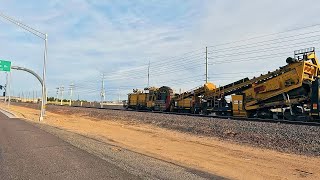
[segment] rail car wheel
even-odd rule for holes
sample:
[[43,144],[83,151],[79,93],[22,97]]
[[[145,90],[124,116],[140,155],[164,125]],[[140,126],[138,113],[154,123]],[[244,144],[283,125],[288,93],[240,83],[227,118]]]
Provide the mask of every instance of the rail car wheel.
[[191,108],[190,110],[192,114],[200,114],[200,112],[198,108]]
[[269,110],[271,109],[260,109],[258,110],[252,111],[249,113],[249,117],[257,118],[266,119],[272,119],[273,117],[273,113]]
[[174,104],[171,104],[169,110],[170,112],[174,112]]
[[303,106],[294,105],[290,108],[292,109],[285,109],[285,111],[283,113],[284,118],[291,121],[309,121],[310,119],[310,117],[305,113],[303,108],[302,108]]
[[291,121],[295,120],[295,116],[291,114],[290,110],[288,109],[287,108],[283,114],[284,118],[285,119]]
[[208,115],[209,113],[205,107],[202,111],[203,116],[204,115]]

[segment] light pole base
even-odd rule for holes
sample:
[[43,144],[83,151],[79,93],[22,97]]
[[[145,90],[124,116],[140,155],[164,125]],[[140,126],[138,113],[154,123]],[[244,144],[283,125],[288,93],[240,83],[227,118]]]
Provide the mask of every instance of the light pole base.
[[39,122],[42,122],[44,120],[43,116],[40,116],[39,118]]

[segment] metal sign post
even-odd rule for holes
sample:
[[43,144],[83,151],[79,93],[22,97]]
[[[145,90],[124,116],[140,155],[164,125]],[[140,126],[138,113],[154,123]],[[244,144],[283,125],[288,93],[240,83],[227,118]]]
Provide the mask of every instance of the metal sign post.
[[[11,77],[11,61],[1,60],[0,61],[0,71],[2,71],[6,72],[6,80],[5,97],[5,103],[7,100],[8,99],[8,104],[6,105],[10,106],[11,97],[10,96]],[[9,74],[9,79],[8,77]],[[7,97],[8,95],[8,98]]]
[[8,82],[8,104],[7,102],[8,108],[10,106],[11,98],[11,91],[10,93],[11,89],[11,72],[8,72],[8,77],[9,75]]

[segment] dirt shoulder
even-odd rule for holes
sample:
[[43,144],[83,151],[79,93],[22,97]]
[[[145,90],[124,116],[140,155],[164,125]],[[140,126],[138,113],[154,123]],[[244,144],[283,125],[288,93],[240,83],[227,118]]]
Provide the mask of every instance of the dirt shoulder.
[[[47,110],[54,113],[59,114],[76,115],[80,114],[83,116],[92,118],[101,121],[111,121],[130,124],[138,124],[149,125],[175,131],[201,136],[218,138],[223,141],[229,141],[250,146],[264,148],[281,152],[320,157],[320,127],[318,126],[295,125],[291,124],[262,122],[244,121],[223,119],[212,117],[211,118],[186,116],[159,113],[112,110],[89,108],[62,106],[56,106],[48,105]],[[27,103],[14,103],[19,106],[38,109],[40,105]]]
[[[193,135],[165,129],[148,124],[138,123],[131,123],[127,121],[115,121],[111,119],[107,120],[102,121],[98,118],[94,118],[90,117],[84,112],[70,114],[61,112],[57,113],[53,113],[49,111],[45,120],[45,124],[79,134],[105,142],[129,149],[134,151],[161,159],[208,172],[221,176],[234,179],[297,179],[301,178],[316,179],[320,179],[320,166],[320,158],[291,154],[282,153],[275,151],[252,147],[224,141],[211,137]],[[39,111],[31,108],[16,106],[11,106],[9,109],[17,115],[30,121],[37,122]],[[118,117],[120,119],[131,117]],[[1,104],[0,107],[7,108]],[[103,118],[108,119],[108,117]]]

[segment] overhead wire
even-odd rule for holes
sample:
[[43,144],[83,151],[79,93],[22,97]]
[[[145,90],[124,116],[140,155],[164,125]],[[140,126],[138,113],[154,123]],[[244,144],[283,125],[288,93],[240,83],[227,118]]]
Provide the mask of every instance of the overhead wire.
[[[239,55],[243,55],[255,53],[258,51],[268,52],[265,50],[268,49],[276,49],[278,46],[275,47],[272,46],[268,48],[255,49],[251,51],[249,51],[235,52]],[[300,38],[298,39],[291,40],[285,41],[281,41],[277,43],[268,44],[268,45],[272,45],[282,43],[290,42],[296,44],[294,41],[299,40],[305,40],[304,38]],[[224,54],[224,57],[232,56],[234,54],[232,53],[228,54]],[[308,41],[304,41],[307,42],[312,42],[320,39],[313,40],[315,39]],[[312,36],[312,38],[318,37],[319,39],[320,35],[315,35],[317,36]],[[280,47],[285,47],[283,46],[279,46]],[[261,46],[257,46],[257,47],[261,47]],[[231,52],[233,51],[228,51]],[[286,45],[288,45],[287,43]],[[213,52],[212,50],[211,52]],[[263,44],[262,46],[263,47]]]
[[[186,60],[186,57],[178,59],[180,61],[175,61],[175,63],[168,64],[165,66],[150,66],[150,68],[160,67],[158,68],[163,69],[165,69],[163,68],[170,69],[171,69],[175,67],[178,67],[184,64],[190,64],[190,63],[195,61],[196,60],[200,60],[200,57],[203,57],[204,60],[205,57],[203,53],[203,56],[199,56],[199,55],[191,57],[188,57]],[[141,70],[139,71],[132,71],[125,73],[120,73],[122,74],[118,73],[117,75],[110,76],[106,76],[107,78],[111,78],[115,77],[128,75],[133,74],[140,74],[142,73]],[[145,72],[147,72],[147,67],[145,67]],[[181,59],[183,63],[180,62]]]
[[[174,70],[174,68],[178,66],[182,66],[187,67],[182,63],[178,64],[168,66],[172,68],[168,68],[164,67],[165,68],[160,68],[160,72],[159,69],[157,71],[153,72],[156,76],[157,75],[167,74],[166,72],[169,70]],[[248,53],[250,54],[260,52],[266,52],[265,50],[263,51],[263,49],[260,49],[258,50],[251,51],[246,53],[248,54]],[[127,79],[123,77],[121,78],[109,78],[109,80],[116,79]],[[146,73],[140,73],[141,77],[140,75],[139,78],[142,77],[144,77]],[[222,57],[232,56],[235,54],[227,54],[229,55],[225,55]],[[319,35],[315,36],[307,37],[310,38],[319,37]],[[242,52],[242,55],[246,55],[245,53],[247,52]],[[193,61],[195,59],[189,59],[189,61]],[[293,39],[296,40],[300,40],[303,38],[298,38],[300,39]],[[241,53],[237,53],[236,55],[241,55]],[[167,71],[163,73],[158,73],[163,71]],[[272,47],[268,47],[270,48],[266,48],[268,49],[272,49]],[[215,58],[221,58],[221,56],[217,57]],[[125,76],[125,74],[120,74],[123,76]],[[285,47],[283,46],[276,46],[279,47]],[[212,59],[212,57],[208,58],[211,59]],[[292,37],[294,36],[289,36]],[[315,41],[314,39],[313,42]],[[200,60],[202,59],[197,59]],[[286,38],[288,38],[287,36]],[[287,42],[286,40],[285,42]],[[222,64],[221,62],[220,64]],[[135,77],[137,77],[136,75]]]
[[[196,57],[200,55],[201,54],[203,53],[199,53],[197,54],[192,54],[188,56],[178,57],[178,59],[174,59],[172,58],[169,60],[159,60],[162,62],[158,63],[151,63],[151,62],[150,60],[150,65],[156,66],[167,65],[169,63],[173,64],[172,63],[173,60],[182,60],[186,61],[187,59],[191,59]],[[133,72],[140,71],[140,69],[147,68],[149,64],[144,64],[144,65],[133,68],[131,68],[136,70],[130,70],[132,69],[126,70],[120,70],[117,72],[123,73],[121,74],[125,73],[121,71],[128,71],[129,73]]]
[[275,35],[282,34],[286,33],[300,30],[305,29],[312,28],[310,27],[315,27],[320,25],[320,23],[316,23],[318,24],[314,24],[307,26],[296,28],[291,29],[279,32],[267,34],[259,36],[251,37],[252,38],[247,38],[235,41],[231,41],[226,43],[222,43],[214,45],[208,46],[209,47],[215,47],[227,45],[236,43],[241,42],[249,41],[250,40],[262,38],[271,36]]
[[[263,60],[271,58],[281,57],[289,52],[283,50],[292,47],[296,47],[305,44],[319,41],[319,39],[313,39],[319,37],[320,35],[315,35],[309,36],[309,35],[320,31],[312,31],[314,32],[301,33],[284,37],[279,37],[258,42],[248,43],[236,46],[220,48],[208,51],[208,55],[215,54],[215,56],[209,56],[208,60],[218,60],[220,61],[210,61],[210,65],[218,64],[242,62]],[[201,77],[205,75],[195,75],[193,71],[193,76],[184,78],[170,77],[170,74],[181,74],[185,73],[189,70],[200,68],[204,64],[205,58],[204,52],[198,53],[194,52],[185,57],[177,56],[154,62],[150,60],[150,70],[152,70],[150,74],[157,77],[152,80],[156,84],[164,83],[177,85],[181,83],[184,84],[190,82],[195,82],[204,81],[204,79],[198,79],[195,77]],[[113,75],[106,76],[107,81],[111,81],[126,80],[146,78],[147,76],[147,69],[148,65],[144,65],[140,67],[135,67],[133,70],[110,72],[115,74]],[[145,82],[131,86],[117,86],[117,84],[111,83],[112,86],[116,86],[120,88],[111,87],[115,90],[108,90],[111,91],[116,91],[116,89],[124,89],[130,87],[145,87]],[[219,45],[209,46],[207,47],[222,47],[226,45],[234,44],[240,42],[249,42],[250,40],[259,39],[256,37],[245,40],[242,40],[225,43]],[[261,36],[258,37],[267,37],[274,35],[283,34],[286,32],[293,32],[307,28],[308,27],[304,27]],[[238,52],[230,53],[218,56],[217,54],[222,53],[222,51],[230,51],[234,47],[233,51],[238,49]],[[227,80],[234,77],[221,77],[216,76],[209,79]],[[252,54],[262,54],[267,52],[268,54],[256,56],[242,57]],[[160,76],[166,76],[166,80],[158,81]],[[310,27],[314,27],[320,24],[309,26]],[[273,51],[269,51],[267,50],[278,49]],[[300,41],[304,41],[298,44],[296,43]],[[230,60],[228,57],[235,58]],[[288,47],[279,50],[282,47]],[[204,51],[200,49],[196,51]],[[226,60],[219,60],[219,59],[228,59]],[[290,44],[283,44],[288,42]],[[218,75],[224,74],[222,72]],[[215,74],[209,74],[212,76]],[[312,40],[306,41],[308,39]]]
[[[306,35],[314,33],[320,32],[320,30],[316,31],[314,31],[307,33],[303,33],[296,35],[289,36],[283,37],[277,37],[276,39],[272,39],[261,41],[249,43],[242,44],[235,46],[222,48],[220,49],[215,49],[212,51],[208,51],[208,53],[215,52],[219,52],[232,51],[244,49],[249,48],[259,47],[263,45],[268,45],[272,44],[277,40],[286,39],[290,37],[297,37],[302,35]],[[273,42],[273,43],[264,44],[266,43],[264,42]],[[248,46],[250,45],[255,45],[253,46]],[[300,38],[298,39],[302,39],[304,38]]]

